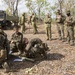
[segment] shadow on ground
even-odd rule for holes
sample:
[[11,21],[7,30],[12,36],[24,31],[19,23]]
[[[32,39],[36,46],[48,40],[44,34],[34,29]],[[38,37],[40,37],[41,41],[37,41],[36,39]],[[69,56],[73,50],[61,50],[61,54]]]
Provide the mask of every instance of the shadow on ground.
[[50,61],[56,60],[60,60],[66,56],[63,55],[58,53],[54,53],[52,54],[48,54],[48,59],[46,60],[52,60]]
[[[12,61],[12,59],[8,62],[10,62],[10,67],[16,70],[17,71],[21,70],[22,69],[31,68],[35,65],[39,64],[40,62],[44,61],[44,59],[39,58],[38,61],[33,62],[27,61],[16,62]],[[66,56],[61,55],[63,54],[54,53],[52,54],[48,54],[47,57],[48,55],[47,61],[60,60]],[[14,57],[13,56],[13,58],[14,58]],[[45,60],[45,61],[46,61],[47,60]],[[15,71],[14,70],[14,72],[15,72]]]

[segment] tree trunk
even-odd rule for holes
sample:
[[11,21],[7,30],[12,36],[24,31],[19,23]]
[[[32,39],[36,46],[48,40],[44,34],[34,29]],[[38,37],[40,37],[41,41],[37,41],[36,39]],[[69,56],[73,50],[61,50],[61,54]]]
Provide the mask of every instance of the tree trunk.
[[39,9],[38,13],[39,11],[39,19],[40,17],[40,6]]
[[63,0],[57,0],[59,1],[60,9],[61,14],[62,12],[62,4]]

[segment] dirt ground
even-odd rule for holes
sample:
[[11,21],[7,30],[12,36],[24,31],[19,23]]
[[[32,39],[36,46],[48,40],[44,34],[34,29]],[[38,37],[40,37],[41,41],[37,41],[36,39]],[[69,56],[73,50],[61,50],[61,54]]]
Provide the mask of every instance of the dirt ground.
[[[38,28],[38,34],[35,35],[31,33],[33,33],[33,31],[31,25],[29,30],[29,26],[27,26],[27,29],[25,35],[24,33],[24,37],[28,38],[29,40],[33,38],[39,38],[46,43],[47,43],[50,49],[50,52],[49,50],[47,57],[48,55],[48,59],[46,60],[40,60],[33,63],[31,62],[26,61],[24,62],[11,62],[15,65],[12,67],[18,71],[16,72],[14,72],[4,73],[4,70],[1,69],[0,71],[0,75],[75,75],[75,46],[70,46],[64,42],[59,41],[58,39],[58,35],[56,27],[56,25],[52,25],[52,36],[53,40],[52,41],[48,41],[46,40],[45,29],[43,25],[39,25]],[[14,32],[11,30],[6,30],[8,31],[5,31],[8,35],[9,40],[11,38],[11,34]]]

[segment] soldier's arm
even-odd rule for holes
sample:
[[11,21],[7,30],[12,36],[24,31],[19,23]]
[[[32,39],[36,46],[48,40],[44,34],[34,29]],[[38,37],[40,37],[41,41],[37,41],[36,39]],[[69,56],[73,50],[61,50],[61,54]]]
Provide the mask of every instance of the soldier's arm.
[[17,42],[22,42],[23,38],[23,34],[18,35],[21,37],[19,38],[18,38]]
[[6,37],[5,42],[5,46],[6,50],[10,50],[10,45],[8,39]]
[[21,34],[21,43],[23,39],[23,34]]
[[73,22],[73,18],[71,16],[70,20],[71,24]]
[[7,60],[9,57],[10,45],[8,39],[6,37],[4,47],[5,47],[7,55]]
[[73,20],[71,16],[68,21],[67,19],[67,23],[72,23]]
[[14,38],[14,34],[12,34],[11,39],[12,41]]
[[52,18],[50,18],[49,21],[50,24],[52,22]]
[[11,43],[16,42],[15,37],[14,39],[15,34],[12,34],[11,41],[10,40]]

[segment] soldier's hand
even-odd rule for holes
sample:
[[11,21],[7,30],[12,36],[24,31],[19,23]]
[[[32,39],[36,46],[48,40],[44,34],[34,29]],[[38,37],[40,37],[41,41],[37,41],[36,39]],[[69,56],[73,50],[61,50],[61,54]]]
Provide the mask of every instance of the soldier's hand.
[[12,40],[11,43],[15,43],[15,40]]
[[13,43],[13,40],[11,40],[11,43]]

